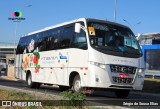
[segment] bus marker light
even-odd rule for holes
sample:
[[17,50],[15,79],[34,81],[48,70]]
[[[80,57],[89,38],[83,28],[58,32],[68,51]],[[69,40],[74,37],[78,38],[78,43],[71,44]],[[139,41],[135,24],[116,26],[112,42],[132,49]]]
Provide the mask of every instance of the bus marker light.
[[88,70],[88,68],[85,68],[85,70]]
[[80,68],[80,70],[83,70],[83,68]]
[[129,78],[129,75],[127,74],[122,73],[118,75],[120,76],[118,77],[123,78]]

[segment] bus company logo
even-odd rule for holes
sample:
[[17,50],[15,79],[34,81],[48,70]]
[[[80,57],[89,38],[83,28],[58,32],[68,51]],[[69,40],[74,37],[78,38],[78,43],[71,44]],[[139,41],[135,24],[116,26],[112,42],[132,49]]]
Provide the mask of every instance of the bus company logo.
[[62,59],[67,59],[67,56],[66,56],[61,53],[59,53],[59,58]]
[[21,16],[23,16],[22,11],[18,10],[16,10],[11,13],[12,17],[9,17],[8,20],[11,20],[15,22],[19,22],[23,20],[25,20],[27,19]]
[[113,62],[118,62],[129,63],[134,64],[134,62],[129,60],[125,60],[117,59],[113,59]]

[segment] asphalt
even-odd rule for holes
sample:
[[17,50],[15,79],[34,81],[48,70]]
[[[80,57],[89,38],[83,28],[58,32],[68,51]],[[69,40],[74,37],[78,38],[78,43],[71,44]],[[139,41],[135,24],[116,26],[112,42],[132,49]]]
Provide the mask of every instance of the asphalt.
[[[141,102],[145,100],[154,101],[160,101],[160,94],[148,93],[143,92],[139,92],[131,91],[130,95],[128,97],[124,99],[117,99],[114,93],[112,92],[101,91],[97,91],[96,93],[92,95],[88,95],[86,98],[86,100],[90,101],[90,103],[94,104],[96,107],[96,105],[101,106],[106,106],[113,105],[117,106],[114,104],[121,104],[126,101],[127,102]],[[57,99],[61,99],[63,97],[61,96],[60,95],[61,91],[59,90],[57,86],[48,86],[42,85],[40,89],[31,89],[26,86],[25,82],[17,79],[12,79],[4,77],[0,77],[0,89],[3,89],[14,90],[29,93],[35,94],[36,91],[37,96],[43,96],[44,94],[48,94],[52,96]],[[133,106],[131,107],[127,105],[125,106],[121,106],[117,108],[135,108],[140,109],[145,107],[143,106]],[[153,106],[149,108],[151,108],[156,109],[157,107],[157,106]],[[160,108],[160,106],[159,105],[158,108]],[[160,103],[158,104],[160,105]],[[146,105],[145,108],[146,109]]]

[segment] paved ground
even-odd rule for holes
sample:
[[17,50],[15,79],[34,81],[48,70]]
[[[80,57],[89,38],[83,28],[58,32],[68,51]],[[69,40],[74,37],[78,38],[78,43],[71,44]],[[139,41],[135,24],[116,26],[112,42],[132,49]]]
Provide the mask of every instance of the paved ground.
[[[95,94],[87,96],[86,99],[87,100],[89,100],[92,105],[100,105],[98,106],[107,105],[113,105],[117,104],[122,105],[123,103],[127,106],[124,107],[130,108],[134,108],[139,109],[143,108],[147,109],[146,108],[150,109],[151,108],[155,109],[156,108],[160,108],[160,107],[152,106],[153,107],[143,106],[135,106],[129,107],[127,103],[144,102],[146,102],[146,100],[153,101],[159,101],[160,104],[160,94],[143,93],[141,92],[131,92],[129,96],[127,98],[123,99],[118,99],[113,92],[101,91],[97,91]],[[25,82],[21,81],[15,79],[9,80],[6,78],[0,78],[0,88],[2,89],[11,88],[17,90],[22,90],[22,92],[27,91],[25,92],[33,93],[31,92],[35,93],[35,90],[37,94],[42,94],[46,93],[51,95],[55,97],[57,97],[57,99],[62,98],[59,95],[61,91],[59,90],[57,86],[48,86],[42,85],[40,89],[33,89],[27,88]]]

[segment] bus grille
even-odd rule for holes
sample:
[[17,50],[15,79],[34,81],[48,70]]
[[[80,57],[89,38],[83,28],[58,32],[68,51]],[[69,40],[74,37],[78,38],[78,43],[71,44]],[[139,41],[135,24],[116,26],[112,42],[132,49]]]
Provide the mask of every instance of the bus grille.
[[135,74],[136,72],[136,67],[120,66],[118,65],[110,65],[111,72],[118,73],[122,73],[131,74]]
[[114,82],[117,83],[128,83],[128,84],[132,83],[133,79],[134,78],[124,78],[116,77],[112,77]]
[[119,65],[110,65],[110,68],[112,76],[112,80],[114,83],[123,84],[132,84],[136,73],[136,67],[121,66]]

